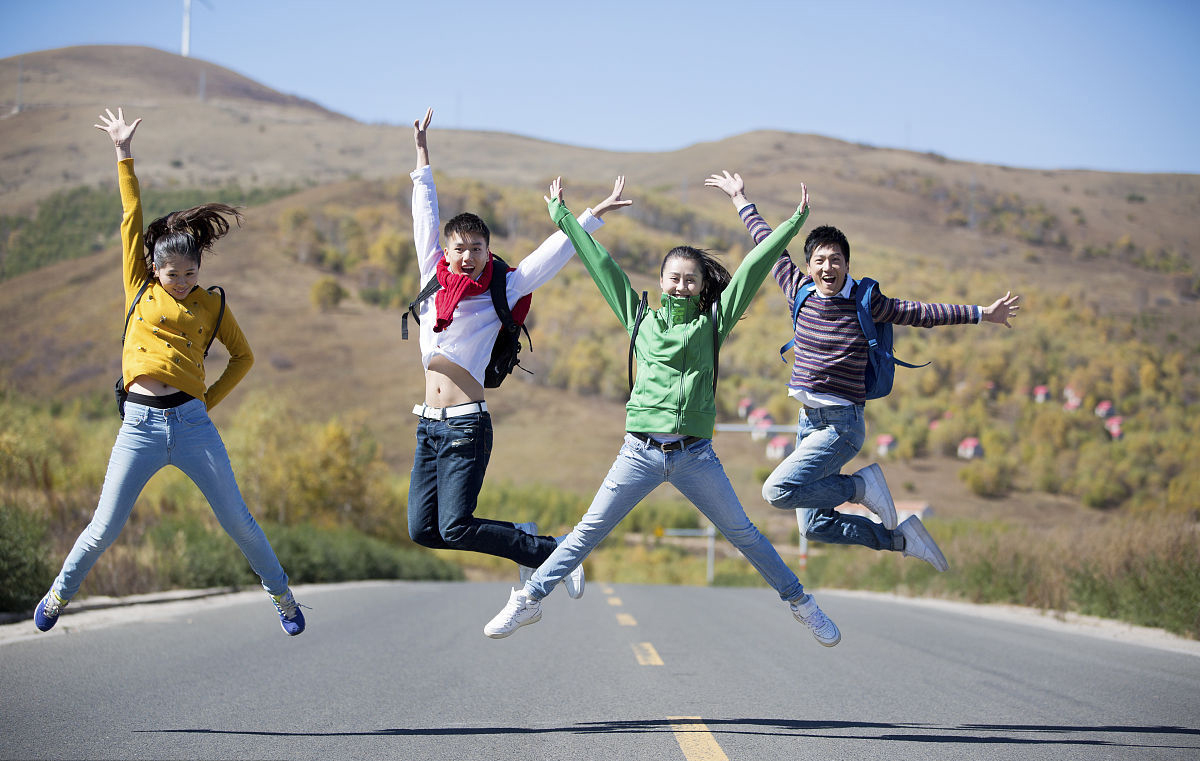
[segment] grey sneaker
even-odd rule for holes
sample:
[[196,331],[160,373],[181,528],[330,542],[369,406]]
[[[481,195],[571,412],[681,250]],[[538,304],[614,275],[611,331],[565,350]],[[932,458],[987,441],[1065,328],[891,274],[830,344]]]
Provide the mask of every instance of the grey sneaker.
[[881,469],[878,464],[874,463],[852,474],[862,478],[867,485],[860,503],[878,516],[886,529],[897,529],[897,516],[893,500]]
[[904,521],[898,528],[905,539],[905,547],[902,554],[907,557],[916,557],[929,563],[940,572],[948,571],[948,562],[926,528],[917,516],[913,515]]
[[[531,522],[514,523],[514,527],[518,530],[524,533],[536,536],[538,529],[536,522]],[[519,565],[519,574],[520,584],[522,588],[529,580],[535,569],[529,566]]]
[[524,625],[535,623],[541,619],[540,601],[527,596],[523,590],[513,589],[506,605],[484,628],[484,633],[487,637],[497,639],[507,637]]
[[820,644],[826,647],[832,647],[840,643],[841,637],[838,627],[824,614],[810,594],[808,601],[802,604],[790,603],[791,610],[796,620],[808,627],[811,632]]

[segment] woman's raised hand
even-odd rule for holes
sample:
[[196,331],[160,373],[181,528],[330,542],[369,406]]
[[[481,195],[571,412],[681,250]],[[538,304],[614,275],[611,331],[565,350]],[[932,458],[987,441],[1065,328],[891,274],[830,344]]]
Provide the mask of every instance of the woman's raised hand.
[[544,200],[548,203],[552,202],[552,200],[557,200],[561,203],[565,203],[563,195],[563,189],[561,181],[561,177],[557,177],[550,185],[549,191],[550,195],[548,196],[544,196]]
[[100,114],[99,118],[103,124],[93,124],[98,129],[107,132],[115,145],[126,144],[130,143],[137,127],[142,120],[138,118],[130,124],[125,122],[122,109],[118,108],[117,115],[112,114],[111,109],[106,109],[107,117]]
[[615,181],[612,193],[599,204],[593,208],[592,212],[598,219],[606,213],[613,210],[629,206],[634,202],[631,200],[622,200],[621,197],[624,188],[625,180],[624,176],[618,176]]

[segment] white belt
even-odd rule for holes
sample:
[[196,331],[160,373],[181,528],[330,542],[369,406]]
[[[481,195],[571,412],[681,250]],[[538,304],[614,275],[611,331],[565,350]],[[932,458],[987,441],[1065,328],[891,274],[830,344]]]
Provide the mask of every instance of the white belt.
[[429,406],[422,404],[415,405],[412,413],[421,417],[434,420],[440,420],[472,414],[487,412],[486,402],[482,401],[449,406],[442,408]]

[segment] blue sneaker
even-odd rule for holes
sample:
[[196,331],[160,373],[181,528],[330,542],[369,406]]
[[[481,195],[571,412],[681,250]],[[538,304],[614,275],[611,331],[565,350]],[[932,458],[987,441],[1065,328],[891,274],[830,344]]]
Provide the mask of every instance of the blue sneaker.
[[303,632],[305,628],[305,620],[299,604],[295,600],[290,589],[282,595],[271,595],[272,600],[279,614],[281,625],[284,631],[290,636],[295,636]]
[[68,605],[69,601],[60,597],[52,588],[37,605],[34,616],[35,626],[42,631],[49,631],[57,622],[62,609]]

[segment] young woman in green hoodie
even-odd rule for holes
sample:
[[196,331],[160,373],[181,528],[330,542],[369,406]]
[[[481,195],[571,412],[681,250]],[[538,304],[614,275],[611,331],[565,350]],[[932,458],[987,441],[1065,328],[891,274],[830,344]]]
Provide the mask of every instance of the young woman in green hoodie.
[[[506,606],[484,627],[486,637],[504,638],[521,626],[541,620],[540,601],[591,552],[641,500],[666,481],[678,488],[757,569],[822,645],[835,646],[841,639],[836,625],[825,616],[771,544],[748,519],[711,444],[716,414],[714,390],[714,341],[723,342],[746,309],[782,251],[801,228],[808,212],[807,189],[802,187],[804,199],[794,215],[751,251],[732,276],[706,252],[682,245],[668,252],[660,268],[661,307],[644,313],[633,341],[638,373],[627,406],[626,432],[622,448],[586,514],[520,590],[514,589]],[[620,265],[578,223],[565,207],[560,180],[554,181],[547,200],[552,219],[569,238],[601,292],[629,335],[634,333],[640,299]],[[619,178],[615,192],[619,195],[625,179]],[[710,307],[717,304],[715,325]]]

